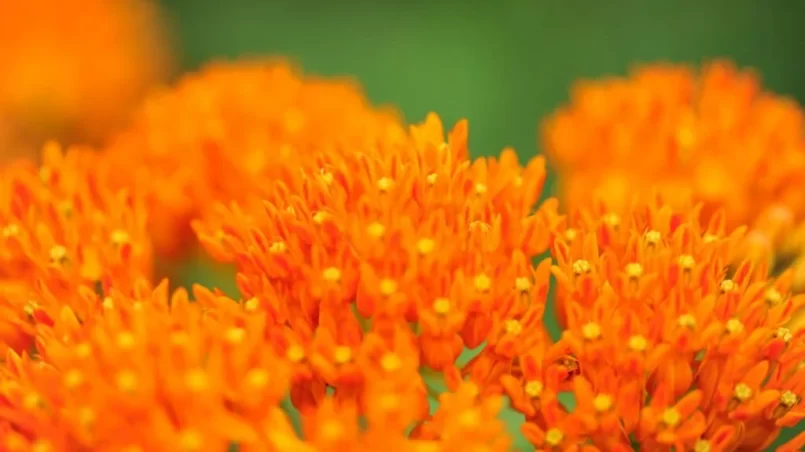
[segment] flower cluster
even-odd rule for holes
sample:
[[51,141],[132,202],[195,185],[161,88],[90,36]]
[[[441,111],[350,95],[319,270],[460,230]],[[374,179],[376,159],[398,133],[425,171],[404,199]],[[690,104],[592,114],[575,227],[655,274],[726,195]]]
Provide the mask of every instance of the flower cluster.
[[[521,165],[513,149],[492,157],[470,159],[466,120],[447,131],[435,113],[406,130],[395,115],[370,106],[355,87],[343,83],[305,78],[279,62],[215,66],[148,102],[130,129],[100,154],[48,144],[41,168],[23,162],[2,168],[0,190],[0,343],[5,351],[0,368],[0,449],[12,451],[85,450],[126,451],[405,451],[418,452],[509,451],[515,439],[499,414],[513,410],[518,420],[514,433],[538,451],[707,451],[764,450],[785,429],[805,418],[805,331],[788,323],[805,298],[794,294],[795,269],[775,275],[768,261],[747,254],[758,248],[756,236],[724,205],[649,189],[651,195],[611,199],[593,189],[566,214],[554,198],[539,203],[547,172],[541,156]],[[236,266],[239,297],[206,287],[176,288],[153,278],[154,260],[183,250],[175,235],[190,229],[209,257]],[[563,334],[552,338],[543,320],[554,310]],[[804,433],[777,450],[794,451],[805,445]]]

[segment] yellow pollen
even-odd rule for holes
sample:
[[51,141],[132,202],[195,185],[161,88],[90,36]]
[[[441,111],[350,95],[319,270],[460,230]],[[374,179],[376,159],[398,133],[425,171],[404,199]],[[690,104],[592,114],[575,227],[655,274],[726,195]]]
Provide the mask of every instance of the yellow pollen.
[[612,395],[606,394],[598,394],[593,401],[593,406],[597,412],[602,413],[610,410],[614,403],[614,399]]
[[110,235],[110,240],[112,244],[116,246],[120,246],[130,241],[130,237],[129,233],[121,229],[115,229]]
[[305,357],[305,351],[301,346],[294,344],[289,347],[286,353],[287,358],[292,362],[297,363],[301,362]]
[[38,303],[35,301],[29,301],[23,308],[24,313],[28,315],[28,316],[32,316],[39,307]]
[[50,250],[49,254],[51,262],[59,264],[63,264],[66,261],[68,252],[66,247],[59,245],[54,245]]
[[187,388],[191,391],[196,393],[201,392],[205,390],[209,387],[209,378],[207,374],[204,370],[200,369],[195,369],[188,372],[185,376],[185,384]]
[[519,292],[528,292],[531,288],[531,283],[528,277],[518,277],[515,281],[515,290]]
[[245,329],[238,327],[231,327],[226,331],[225,336],[226,341],[232,344],[237,344],[241,343],[245,339],[246,333]]
[[443,315],[447,314],[451,308],[451,304],[449,299],[445,298],[437,298],[433,303],[432,307],[434,311],[438,314]]
[[626,265],[625,267],[625,271],[628,277],[632,279],[639,279],[643,274],[643,266],[639,263],[634,262]]
[[662,421],[666,426],[671,427],[676,427],[681,421],[681,415],[677,409],[672,407],[665,410],[662,414]]
[[516,336],[521,333],[523,329],[522,324],[518,321],[514,319],[509,319],[504,322],[504,330],[509,334]]
[[534,380],[530,380],[532,381],[527,381],[524,387],[524,391],[526,395],[533,399],[541,396],[544,387],[542,382]]
[[698,440],[694,445],[694,452],[711,452],[711,446],[709,441],[705,440]]
[[564,237],[567,242],[572,243],[578,236],[578,232],[577,230],[572,228],[568,228],[564,233]]
[[85,343],[81,343],[76,345],[74,349],[75,356],[79,358],[86,358],[90,356],[92,350],[89,344]]
[[325,184],[330,185],[334,182],[334,177],[332,173],[324,170],[323,168],[321,171],[321,177]]
[[431,253],[435,248],[435,241],[429,238],[423,238],[418,240],[416,244],[416,248],[418,253],[422,255],[426,255]]
[[491,285],[492,281],[485,273],[482,273],[476,276],[475,276],[473,281],[475,290],[479,292],[487,292],[491,289]]
[[179,445],[181,450],[192,451],[197,451],[202,449],[203,445],[203,441],[201,435],[197,431],[193,430],[186,430],[180,434],[179,441]]
[[683,270],[687,271],[692,270],[696,263],[694,258],[690,255],[683,255],[678,258],[678,264]]
[[585,339],[590,340],[595,340],[601,337],[601,326],[594,322],[590,322],[582,326],[582,334]]
[[133,348],[136,344],[136,340],[133,334],[124,330],[123,332],[118,333],[116,340],[117,346],[121,349],[125,350],[129,350]]
[[26,395],[23,399],[23,407],[27,410],[33,410],[42,407],[44,403],[44,401],[38,393],[32,392]]
[[257,310],[259,308],[260,302],[258,298],[254,297],[252,297],[244,303],[244,309],[249,312],[253,312]]
[[341,272],[338,268],[334,267],[327,267],[322,273],[324,280],[334,283],[339,281],[341,278]]
[[280,254],[286,251],[287,249],[287,244],[283,241],[276,241],[270,244],[268,251],[272,254]]
[[545,438],[545,442],[549,445],[555,447],[560,445],[564,439],[564,435],[562,431],[557,428],[552,428],[547,431]]
[[378,189],[382,192],[385,192],[389,190],[393,187],[394,183],[395,182],[391,179],[386,177],[383,177],[377,181],[377,185]]
[[787,390],[781,394],[780,399],[780,404],[788,408],[790,408],[799,403],[799,398],[796,394],[789,390]]
[[398,284],[395,280],[387,278],[383,278],[380,283],[380,291],[382,295],[387,297],[392,295],[396,293],[398,288]]
[[337,346],[334,351],[334,361],[338,364],[342,365],[348,363],[352,360],[352,351],[350,347],[344,346]]
[[620,219],[618,215],[614,213],[607,213],[602,219],[604,223],[605,224],[613,228],[619,227],[620,223]]
[[708,233],[703,236],[703,243],[706,244],[712,243],[719,239],[718,238],[718,236],[711,234]]
[[475,190],[476,194],[481,195],[487,193],[488,189],[486,185],[481,183],[479,183],[475,185]]
[[436,182],[438,177],[437,173],[430,173],[427,177],[426,179],[427,181],[430,185],[434,185]]
[[696,327],[696,323],[697,323],[696,319],[693,315],[689,314],[684,314],[679,316],[677,322],[679,326],[692,329]]
[[635,351],[642,352],[646,350],[648,345],[646,338],[640,335],[630,336],[628,343],[628,347]]
[[328,217],[327,213],[323,211],[319,211],[315,213],[314,214],[312,218],[313,222],[320,225],[324,223]]
[[15,236],[19,234],[20,230],[19,226],[15,224],[10,224],[3,227],[2,232],[0,232],[3,238],[9,238]]
[[730,279],[726,279],[721,282],[720,287],[721,292],[724,293],[731,292],[737,289],[737,284],[733,281]]
[[731,318],[726,322],[725,327],[726,331],[731,334],[738,334],[744,331],[744,326],[741,321],[735,318]]
[[657,245],[661,241],[662,237],[660,232],[655,230],[650,230],[645,233],[645,239],[648,244],[654,246],[652,245]]
[[382,238],[385,233],[385,226],[377,222],[373,222],[367,226],[367,234],[374,238]]
[[130,392],[134,391],[137,387],[137,378],[135,374],[129,371],[121,371],[116,378],[116,382],[117,386],[121,391],[126,392]]
[[475,231],[477,230],[483,233],[488,233],[491,228],[491,226],[486,222],[479,220],[475,220],[470,223],[468,229],[471,231]]
[[574,274],[579,275],[589,273],[591,272],[591,267],[588,261],[584,260],[576,260],[572,265],[572,270]]
[[380,365],[382,369],[388,372],[399,370],[402,366],[403,362],[399,356],[393,353],[387,353],[380,359]]
[[793,336],[793,335],[789,329],[784,327],[781,327],[776,330],[775,335],[778,338],[782,340],[786,343],[790,342],[792,340]]
[[736,399],[743,402],[751,398],[753,394],[753,390],[745,383],[739,383],[735,385],[733,394]]
[[773,288],[769,288],[765,293],[765,301],[768,305],[773,307],[779,305],[783,300],[783,296],[777,289]]
[[103,299],[102,303],[102,307],[106,310],[110,310],[114,309],[115,305],[113,300],[112,298],[107,296]]
[[65,373],[64,379],[64,383],[67,388],[73,389],[79,386],[84,380],[83,375],[78,369],[72,369]]
[[263,388],[268,384],[269,380],[269,373],[265,369],[255,368],[248,371],[245,376],[245,381],[248,386],[253,389],[259,389]]

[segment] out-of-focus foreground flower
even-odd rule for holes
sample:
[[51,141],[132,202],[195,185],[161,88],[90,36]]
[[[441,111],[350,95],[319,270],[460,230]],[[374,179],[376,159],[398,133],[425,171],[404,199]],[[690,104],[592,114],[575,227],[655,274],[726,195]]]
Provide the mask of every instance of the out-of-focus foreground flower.
[[[783,267],[802,254],[805,232],[805,194],[800,185],[805,171],[805,119],[801,108],[793,101],[762,91],[758,78],[752,72],[738,70],[730,63],[721,61],[705,66],[699,74],[687,66],[655,65],[638,68],[629,77],[579,83],[572,93],[570,104],[556,112],[543,126],[544,149],[559,171],[561,199],[570,210],[590,205],[594,193],[615,208],[622,207],[636,195],[650,196],[653,191],[659,191],[667,201],[677,207],[690,198],[703,203],[706,218],[723,206],[728,226],[748,225],[753,228],[754,247],[775,247],[778,265]],[[800,286],[805,284],[805,260],[801,260],[798,278]]]
[[46,140],[55,139],[77,142],[100,142],[124,123],[131,111],[150,87],[164,79],[169,68],[169,55],[163,27],[153,3],[148,0],[78,0],[74,1],[4,0],[0,5],[0,161],[22,155],[34,157]]
[[403,131],[396,113],[389,109],[375,109],[366,101],[361,89],[348,80],[323,79],[301,75],[284,61],[244,61],[214,64],[182,80],[176,88],[154,95],[143,107],[128,130],[115,140],[108,150],[120,172],[120,184],[127,187],[137,178],[152,189],[148,201],[159,214],[151,217],[151,233],[158,252],[167,255],[180,255],[188,249],[192,234],[188,227],[190,220],[203,215],[217,201],[241,201],[261,195],[262,185],[266,180],[285,177],[284,173],[296,170],[293,165],[300,157],[325,148],[334,153],[349,151],[352,146],[371,145],[384,137],[401,136]]
[[[180,190],[206,189],[208,206],[195,205],[192,226],[203,248],[215,259],[235,264],[240,297],[232,300],[219,291],[198,286],[174,289],[150,276],[154,216],[163,214],[159,198],[144,176],[121,180],[118,154],[49,148],[39,172],[23,164],[4,169],[0,210],[3,232],[0,259],[3,361],[0,367],[0,444],[7,450],[153,450],[218,451],[234,446],[243,451],[508,451],[513,441],[498,415],[506,404],[520,414],[520,434],[538,451],[699,451],[761,450],[805,416],[804,331],[784,326],[805,298],[791,295],[792,272],[772,278],[767,263],[742,258],[747,229],[729,224],[725,210],[712,210],[702,223],[702,204],[668,203],[659,196],[616,206],[600,201],[564,217],[553,199],[537,204],[546,177],[544,159],[536,158],[522,166],[511,148],[494,158],[469,159],[467,122],[461,121],[447,133],[436,114],[405,132],[393,120],[387,129],[370,110],[365,131],[347,128],[320,141],[280,134],[264,150],[299,149],[252,173],[236,166],[225,173],[240,177],[242,192],[232,187],[209,189],[194,181]],[[543,322],[551,277],[556,281],[556,308],[564,333],[552,340]],[[190,180],[171,180],[170,157],[155,160],[170,169],[131,168],[180,186]],[[805,433],[779,450],[793,451],[805,444]],[[295,426],[288,415],[289,403],[301,414],[302,426]],[[214,161],[239,162],[220,148]],[[563,393],[576,397],[573,409],[559,401]],[[210,168],[202,177],[217,179]]]

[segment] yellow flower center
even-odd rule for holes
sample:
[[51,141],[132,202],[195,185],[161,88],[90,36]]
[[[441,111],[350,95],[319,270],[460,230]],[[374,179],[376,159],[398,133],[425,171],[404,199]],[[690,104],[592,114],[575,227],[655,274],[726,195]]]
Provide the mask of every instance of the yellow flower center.
[[609,226],[613,228],[617,228],[620,224],[620,218],[617,214],[613,213],[607,213],[602,219],[605,225]]
[[130,241],[130,235],[125,231],[120,229],[116,229],[111,233],[110,238],[111,243],[116,246],[120,246]]
[[774,336],[782,340],[786,343],[790,342],[792,340],[793,336],[793,335],[789,329],[784,327],[781,327],[777,329]]
[[475,191],[477,195],[482,195],[486,193],[487,193],[488,189],[486,185],[481,183],[479,183],[475,185]]
[[397,354],[391,353],[386,353],[381,359],[380,364],[382,369],[388,372],[399,370],[402,366],[403,363],[401,359]]
[[434,310],[437,314],[443,315],[447,314],[450,310],[451,306],[450,305],[450,300],[446,298],[439,298],[434,301],[432,306]]
[[283,241],[274,241],[269,247],[269,253],[274,254],[280,254],[286,251],[287,249],[287,244]]
[[777,289],[773,288],[769,288],[765,293],[765,298],[764,296],[765,301],[769,306],[773,307],[779,305],[783,300],[783,296]]
[[612,395],[606,394],[599,394],[593,399],[593,404],[594,408],[597,412],[602,413],[610,410],[614,403],[614,399]]
[[246,332],[243,328],[237,327],[230,327],[226,332],[225,337],[226,341],[232,344],[238,344],[242,342],[245,338]]
[[630,337],[628,341],[628,347],[635,351],[642,352],[646,350],[648,345],[646,338],[640,335],[636,335]]
[[516,336],[521,333],[523,329],[522,324],[518,321],[514,319],[509,319],[504,322],[504,330],[509,334]]
[[394,184],[393,180],[387,177],[383,177],[377,181],[377,185],[378,189],[382,192],[386,192],[392,188]]
[[352,357],[352,351],[349,347],[345,346],[337,346],[334,351],[334,359],[336,363],[342,365],[347,363],[351,361]]
[[66,247],[59,245],[54,245],[50,250],[49,254],[51,262],[58,264],[63,264],[67,259],[68,252]]
[[255,368],[248,371],[245,376],[245,382],[250,388],[258,390],[264,388],[268,384],[269,380],[269,374],[265,369]]
[[427,181],[430,185],[434,185],[436,182],[438,177],[437,173],[430,173],[427,177],[426,179]]
[[720,285],[720,289],[722,293],[726,293],[731,292],[737,289],[737,285],[733,280],[729,279],[726,279],[722,281]]
[[645,239],[648,244],[653,246],[659,244],[660,240],[661,242],[662,237],[660,232],[655,230],[650,230],[645,233]]
[[694,445],[694,452],[711,452],[711,446],[709,441],[705,440],[698,440]]
[[538,398],[542,394],[544,387],[542,382],[535,380],[531,380],[526,382],[524,389],[525,394],[532,398]]
[[324,280],[332,283],[338,282],[341,278],[341,272],[338,268],[332,267],[328,267],[322,272],[322,276]]
[[32,316],[39,307],[39,304],[35,301],[30,301],[23,307],[23,311],[27,316]]
[[696,327],[697,322],[695,317],[691,314],[684,314],[679,316],[677,322],[679,326],[692,329]]
[[205,390],[209,387],[209,378],[207,374],[204,370],[200,369],[195,369],[188,372],[185,376],[185,385],[190,391],[195,392],[201,392]]
[[626,265],[625,267],[625,271],[628,277],[632,279],[638,279],[642,276],[644,271],[642,265],[639,263],[634,262]]
[[662,414],[662,421],[666,426],[670,427],[674,427],[678,425],[681,421],[681,415],[677,409],[673,408],[667,408]]
[[591,272],[591,267],[588,261],[584,260],[576,260],[572,265],[572,270],[574,274],[579,275],[589,273]]
[[367,227],[367,232],[371,237],[376,238],[382,238],[385,233],[385,227],[382,223],[374,222]]
[[578,237],[578,233],[577,229],[569,228],[565,231],[564,236],[565,240],[569,243],[571,243]]
[[136,340],[133,334],[129,332],[125,331],[117,334],[116,342],[118,347],[124,350],[129,350],[133,348],[136,344]]
[[688,271],[692,270],[696,264],[695,259],[690,255],[683,255],[678,258],[678,264],[683,270]]
[[83,381],[83,375],[78,369],[72,369],[65,373],[64,378],[64,382],[65,386],[69,389],[73,389],[81,385]]
[[134,391],[137,387],[137,378],[135,374],[130,371],[121,371],[116,378],[116,382],[118,389],[124,392],[130,392]]
[[286,357],[293,363],[298,363],[302,361],[305,357],[305,351],[301,346],[294,344],[289,347],[286,353]]
[[585,339],[590,340],[595,340],[601,337],[601,326],[594,322],[590,322],[582,326],[582,334]]
[[482,273],[476,276],[475,276],[473,281],[474,285],[476,291],[481,292],[487,292],[491,289],[491,285],[492,281],[485,273]]
[[6,239],[11,237],[16,236],[19,234],[20,230],[19,226],[15,224],[9,224],[4,227],[0,233],[1,236]]
[[312,219],[315,224],[319,224],[320,225],[324,223],[328,217],[327,213],[323,211],[318,211],[313,215]]
[[560,445],[564,439],[564,435],[562,431],[557,428],[552,428],[547,431],[545,438],[545,442],[549,445],[555,447]]
[[44,400],[42,398],[38,393],[34,392],[29,392],[23,399],[23,407],[27,410],[33,410],[39,408],[44,404]]
[[459,417],[459,421],[462,426],[466,428],[472,428],[476,427],[480,424],[481,418],[480,414],[477,409],[467,409],[461,413]]
[[725,327],[726,331],[730,334],[738,334],[744,331],[744,325],[740,320],[735,318],[731,318],[726,322]]
[[734,392],[734,397],[738,400],[742,402],[746,401],[752,397],[753,391],[747,384],[743,383],[739,383],[735,385]]
[[787,390],[781,394],[780,399],[780,403],[787,408],[791,408],[799,402],[799,398],[796,394],[789,390]]
[[416,248],[418,253],[422,255],[426,255],[431,253],[435,248],[435,241],[429,238],[423,238],[418,240],[416,244]]
[[526,277],[518,277],[515,281],[515,287],[516,291],[521,292],[527,292],[531,289],[531,284],[530,280]]
[[115,305],[114,301],[110,296],[109,298],[108,296],[103,299],[102,303],[102,307],[106,310],[110,310],[114,309]]
[[257,310],[260,304],[259,299],[255,297],[252,297],[244,303],[244,309],[249,312],[253,312]]
[[383,296],[387,297],[392,295],[396,293],[398,288],[398,284],[395,280],[387,278],[383,278],[380,283],[380,291]]
[[708,233],[703,236],[703,243],[706,244],[712,243],[719,239],[717,235],[711,234]]
[[324,181],[326,185],[330,185],[333,183],[334,179],[334,175],[330,172],[323,169],[321,169],[321,177],[323,181]]

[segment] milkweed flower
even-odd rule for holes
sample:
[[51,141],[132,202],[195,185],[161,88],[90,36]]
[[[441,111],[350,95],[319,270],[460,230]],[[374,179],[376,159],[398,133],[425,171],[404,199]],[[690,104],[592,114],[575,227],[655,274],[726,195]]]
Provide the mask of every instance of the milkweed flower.
[[3,312],[0,345],[20,351],[33,339],[33,332],[37,325],[50,325],[58,315],[62,306],[70,306],[83,318],[93,311],[85,302],[82,293],[112,286],[124,290],[138,279],[150,277],[152,263],[150,242],[146,235],[146,212],[134,189],[118,191],[107,189],[108,174],[101,158],[88,149],[73,148],[65,152],[56,143],[49,143],[43,152],[42,165],[38,167],[23,162],[0,168],[0,308]]
[[193,236],[188,224],[216,202],[242,201],[250,196],[258,196],[264,180],[285,177],[283,172],[294,171],[293,163],[313,149],[333,149],[334,153],[356,145],[370,144],[383,137],[403,133],[398,118],[391,109],[376,109],[369,105],[359,88],[349,81],[304,76],[285,62],[256,60],[233,63],[215,63],[181,80],[175,88],[153,95],[135,116],[132,124],[114,140],[107,152],[120,169],[120,183],[124,186],[139,178],[154,188],[148,200],[160,214],[151,216],[151,235],[160,254],[174,255],[187,248],[187,239]]
[[805,172],[805,122],[801,108],[793,101],[764,91],[755,73],[736,68],[728,62],[716,61],[704,67],[699,74],[682,65],[660,64],[638,67],[628,77],[579,82],[571,93],[570,103],[556,111],[542,126],[542,139],[545,151],[559,171],[560,197],[569,210],[591,205],[596,194],[616,210],[630,202],[634,194],[648,196],[657,191],[676,208],[688,198],[702,204],[705,217],[723,208],[728,227],[748,225],[757,231],[757,241],[770,241],[780,254],[799,255],[802,251],[795,229],[800,230],[805,219],[805,201],[799,182]]
[[167,41],[158,12],[151,1],[130,0],[112,1],[97,0],[47,1],[7,0],[0,5],[0,95],[0,160],[24,154],[33,158],[45,140],[54,139],[100,144],[112,132],[123,125],[129,114],[151,86],[163,80],[170,68]]

